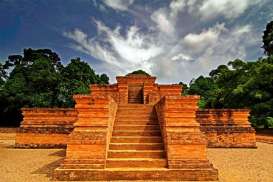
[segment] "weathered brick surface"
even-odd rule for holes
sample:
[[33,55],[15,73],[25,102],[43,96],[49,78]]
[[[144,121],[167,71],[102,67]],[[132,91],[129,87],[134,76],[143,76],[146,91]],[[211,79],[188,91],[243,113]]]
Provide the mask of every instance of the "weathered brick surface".
[[163,85],[157,84],[155,83],[156,77],[147,76],[143,75],[130,75],[126,76],[120,76],[116,77],[117,81],[117,84],[107,85],[92,85],[90,86],[90,90],[94,96],[97,95],[101,96],[102,95],[110,95],[117,103],[122,104],[127,104],[128,102],[128,91],[130,86],[134,86],[141,85],[143,86],[143,103],[146,104],[154,104],[158,102],[162,97],[170,95],[175,96],[180,96],[181,94],[182,89],[181,85],[176,84],[170,85]]
[[124,181],[130,180],[134,181],[139,180],[144,181],[148,180],[149,181],[214,181],[218,179],[218,174],[214,171],[209,168],[199,169],[194,168],[194,170],[190,168],[186,169],[173,169],[159,168],[157,169],[141,169],[143,170],[135,169],[124,169],[120,170],[114,169],[103,169],[105,170],[97,169],[89,169],[85,170],[81,169],[70,169],[66,171],[59,169],[55,170],[54,180],[73,181],[101,181],[126,180]]
[[65,162],[61,166],[62,169],[81,169],[85,168],[94,169],[101,169],[105,168],[105,164],[107,151],[109,146],[110,138],[112,134],[113,126],[113,121],[114,121],[117,108],[117,105],[110,95],[105,95],[99,96],[95,93],[94,95],[75,95],[74,98],[76,102],[75,108],[78,114],[77,120],[74,124],[74,128],[70,136],[67,146]]
[[217,171],[207,159],[206,154],[206,142],[205,138],[201,132],[199,124],[196,120],[196,116],[197,104],[199,97],[197,96],[164,96],[155,106],[156,110],[159,121],[164,142],[165,149],[167,156],[168,164],[168,168],[173,169],[183,169],[187,168],[205,170],[209,169],[217,175]]
[[249,110],[245,109],[208,109],[204,110],[200,110],[196,112],[197,117],[197,121],[201,124],[201,131],[203,131],[208,141],[208,147],[225,147],[223,148],[232,147],[247,147],[254,148],[256,147],[256,143],[255,130],[251,126],[248,120]]
[[67,143],[68,136],[71,132],[73,128],[73,124],[77,118],[77,114],[74,109],[60,108],[23,108],[22,110],[23,116],[23,120],[20,127],[17,132],[16,137],[16,147],[21,148],[52,148],[65,147]]

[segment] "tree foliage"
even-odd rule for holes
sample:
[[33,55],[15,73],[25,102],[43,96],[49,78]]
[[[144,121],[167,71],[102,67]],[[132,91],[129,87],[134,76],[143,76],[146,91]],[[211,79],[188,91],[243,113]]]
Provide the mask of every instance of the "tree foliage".
[[268,57],[261,58],[254,62],[252,61],[245,61],[238,59],[230,62],[226,65],[221,65],[210,72],[208,77],[201,76],[192,80],[189,87],[186,92],[189,94],[196,94],[201,96],[199,105],[203,108],[247,108],[251,109],[251,114],[250,119],[254,127],[273,127],[273,54],[273,20],[267,24],[267,25],[262,38],[264,43],[263,46],[265,53]]
[[189,94],[196,94],[201,95],[201,100],[206,108],[251,108],[251,121],[253,125],[268,127],[272,125],[273,107],[273,56],[270,57],[262,58],[255,62],[247,62],[237,59],[228,63],[228,65],[221,65],[216,69],[211,71],[208,78],[201,76],[191,82],[188,91]]
[[95,72],[86,62],[82,61],[78,58],[71,60],[67,66],[63,66],[59,57],[56,53],[48,49],[39,49],[35,50],[31,49],[25,49],[22,55],[11,55],[6,62],[0,65],[0,101],[1,99],[0,111],[1,125],[18,125],[21,119],[20,109],[23,107],[73,107],[74,103],[72,99],[73,94],[81,93],[84,94],[89,92],[89,84],[99,83],[100,84],[108,84],[109,77],[106,74],[98,75]]
[[96,75],[94,70],[85,62],[81,61],[80,58],[75,58],[77,59],[72,59],[70,63],[65,67],[62,69],[61,73],[62,79],[60,84],[59,85],[59,93],[58,95],[59,99],[64,106],[67,106],[72,107],[74,104],[72,97],[75,94],[85,94],[89,93],[89,85],[92,84],[96,83],[101,84],[108,84],[109,78],[106,74],[98,75]]
[[129,75],[133,74],[134,76],[134,74],[137,75],[137,74],[142,75],[150,76],[151,75],[146,72],[142,70],[137,70],[135,71],[134,71],[128,74]]
[[268,23],[264,32],[263,37],[263,46],[264,50],[267,55],[273,55],[273,21],[272,21]]

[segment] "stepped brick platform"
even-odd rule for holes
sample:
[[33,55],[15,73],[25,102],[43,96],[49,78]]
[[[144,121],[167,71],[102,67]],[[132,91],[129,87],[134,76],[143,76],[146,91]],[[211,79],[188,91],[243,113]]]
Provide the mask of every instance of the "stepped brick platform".
[[255,131],[250,125],[248,118],[249,114],[249,110],[245,109],[206,109],[204,110],[200,110],[196,113],[197,115],[197,120],[200,124],[200,128],[205,134],[207,138],[208,142],[208,147],[217,147],[228,148],[232,147],[237,148],[256,148],[256,138]]
[[[24,119],[20,131],[17,136],[16,145],[20,147],[42,147],[57,144],[67,144],[66,155],[59,167],[54,170],[53,180],[101,180],[105,181],[114,180],[134,180],[195,181],[213,181],[218,179],[218,172],[208,160],[206,154],[207,145],[211,147],[253,147],[255,143],[255,135],[247,120],[248,111],[231,111],[227,118],[227,110],[212,111],[214,110],[199,111],[197,105],[200,96],[181,96],[182,89],[180,85],[160,85],[155,83],[155,77],[143,75],[129,75],[122,77],[117,77],[117,84],[109,85],[90,85],[91,95],[75,95],[75,110],[56,109],[56,113],[52,110],[48,111],[36,109],[23,109]],[[58,127],[63,138],[59,138],[54,134],[59,133]],[[30,138],[36,133],[35,129],[39,130],[37,137]],[[46,128],[40,129],[41,124]],[[46,141],[46,135],[50,136]],[[40,135],[45,136],[40,139]]]
[[[62,165],[54,171],[54,179],[59,180],[144,180],[142,179],[151,180],[216,180],[218,172],[208,161],[205,154],[206,142],[202,139],[200,130],[196,135],[200,135],[200,142],[195,142],[192,146],[190,140],[185,143],[166,146],[167,150],[173,150],[169,152],[165,151],[156,110],[153,105],[143,104],[119,104],[113,128],[108,150],[104,149],[107,153],[105,157],[105,163],[99,163],[100,160],[98,155],[91,154],[87,157],[82,154],[84,145],[73,147],[73,151],[76,157],[76,159],[68,155],[72,149],[72,145],[68,144],[67,157]],[[186,131],[185,136],[189,137]],[[198,127],[198,123],[193,127]],[[100,154],[105,153],[100,150]],[[96,144],[94,147],[98,147]],[[85,157],[82,159],[78,158]],[[96,166],[94,160],[97,164]]]
[[68,135],[72,132],[74,123],[77,119],[77,114],[74,109],[64,108],[23,108],[22,112],[24,119],[19,129],[16,134],[16,143],[15,147],[20,148],[55,148],[66,147],[68,139]]

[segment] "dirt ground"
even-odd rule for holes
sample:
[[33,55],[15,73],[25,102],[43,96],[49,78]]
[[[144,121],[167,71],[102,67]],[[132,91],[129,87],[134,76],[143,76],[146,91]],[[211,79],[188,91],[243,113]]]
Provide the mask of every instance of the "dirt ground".
[[[0,182],[43,182],[50,181],[51,172],[57,167],[60,161],[65,154],[64,149],[13,149],[15,133],[11,132],[0,133]],[[209,159],[219,171],[219,182],[273,182],[273,144],[257,142],[258,149],[208,149],[208,157]]]

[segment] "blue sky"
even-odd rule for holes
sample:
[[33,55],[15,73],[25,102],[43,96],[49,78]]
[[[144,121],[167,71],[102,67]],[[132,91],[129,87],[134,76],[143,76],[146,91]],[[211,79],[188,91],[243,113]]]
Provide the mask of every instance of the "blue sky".
[[115,81],[115,75],[122,75],[137,69],[142,69],[158,77],[159,83],[176,83],[180,81],[188,82],[202,74],[207,75],[210,70],[237,58],[248,60],[255,60],[263,55],[261,37],[266,24],[273,19],[273,0],[161,0],[40,0],[0,0],[0,60],[4,61],[9,54],[20,54],[24,48],[49,48],[58,53],[65,65],[71,58],[80,57],[86,61],[99,73],[107,73],[111,78],[111,82]]

